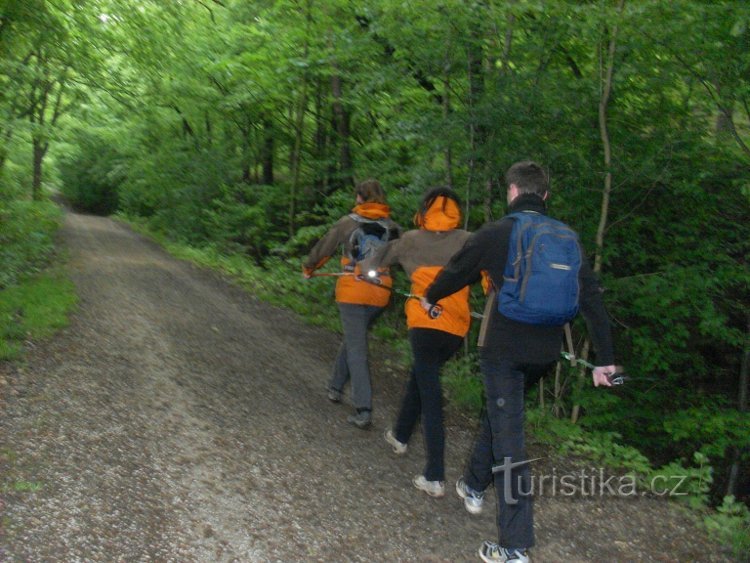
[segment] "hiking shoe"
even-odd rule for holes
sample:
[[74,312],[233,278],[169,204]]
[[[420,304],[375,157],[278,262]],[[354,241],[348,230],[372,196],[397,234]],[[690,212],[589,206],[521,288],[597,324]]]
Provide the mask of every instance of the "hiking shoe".
[[529,558],[525,550],[521,550],[517,549],[511,550],[504,548],[493,542],[484,541],[479,549],[479,555],[482,560],[488,563],[529,563]]
[[425,492],[430,496],[437,498],[443,497],[445,493],[445,487],[443,482],[439,481],[427,481],[423,475],[416,475],[412,482],[416,488]]
[[340,403],[342,399],[342,392],[333,388],[329,388],[327,392],[327,397],[331,402],[336,403]]
[[407,449],[407,444],[402,442],[398,441],[395,435],[391,429],[387,429],[384,434],[384,438],[386,442],[392,446],[394,453],[398,455],[402,455],[406,453]]
[[470,514],[479,514],[482,512],[482,508],[484,496],[484,492],[479,492],[467,486],[463,478],[459,478],[456,484],[456,491],[459,497],[463,499],[465,508]]
[[371,411],[367,410],[363,410],[356,413],[357,414],[350,415],[347,419],[348,422],[361,429],[365,429],[370,427],[372,423]]

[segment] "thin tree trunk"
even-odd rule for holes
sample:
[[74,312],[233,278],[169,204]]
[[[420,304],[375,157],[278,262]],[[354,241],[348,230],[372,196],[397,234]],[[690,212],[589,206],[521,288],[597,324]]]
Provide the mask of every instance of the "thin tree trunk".
[[207,147],[211,148],[213,144],[213,130],[212,123],[210,117],[209,112],[205,112],[204,117],[207,139]]
[[342,99],[343,93],[343,81],[336,67],[334,66],[335,71],[331,79],[331,86],[333,97],[333,109],[339,146],[339,168],[341,180],[343,185],[354,185],[352,160],[350,142],[350,117],[348,112],[344,106]]
[[[572,408],[570,421],[574,424],[579,420],[581,404],[577,403]],[[576,383],[578,390],[585,383],[586,375],[584,366],[578,374]],[[580,358],[586,360],[588,357],[590,345],[590,341],[588,339],[584,342],[580,357]]]
[[[748,386],[750,382],[750,313],[746,318],[746,331],[745,344],[742,353],[740,369],[738,400],[738,409],[742,412],[748,411]],[[726,495],[732,495],[736,496],[738,487],[741,465],[741,452],[738,448],[734,448],[733,457],[733,462],[730,468],[729,478],[727,486]]]
[[[612,87],[618,23],[615,22],[610,39],[608,48],[606,73],[599,105],[599,125],[604,154],[604,164],[605,174],[599,222],[596,235],[596,251],[593,271],[599,274],[601,270],[604,241],[604,237],[607,225],[612,184],[612,170],[611,145],[608,128],[607,113]],[[624,9],[625,0],[620,0],[618,7],[618,16]]]
[[[314,144],[315,155],[314,160],[316,167],[314,182],[315,189],[320,192],[325,193],[327,184],[326,175],[321,166],[327,159],[326,151],[327,139],[326,120],[324,116],[323,105],[323,83],[319,79],[316,86],[315,103],[315,115],[316,123],[315,127]],[[307,194],[309,197],[313,194]]]
[[[601,272],[604,241],[604,236],[607,224],[612,186],[612,176],[611,167],[612,163],[611,150],[607,119],[607,111],[612,89],[617,36],[618,32],[618,21],[615,21],[610,38],[607,52],[606,67],[599,106],[599,125],[604,154],[604,164],[605,174],[599,222],[596,235],[596,249],[593,269],[595,273]],[[580,356],[584,361],[588,359],[590,348],[590,340],[586,339]],[[571,414],[571,421],[576,424],[580,415],[580,404],[575,404]],[[578,386],[583,385],[586,377],[585,367],[581,367],[578,376]],[[625,0],[620,0],[618,6],[618,18],[623,12]]]
[[[296,226],[296,210],[299,187],[299,183],[301,163],[301,154],[304,130],[304,122],[307,106],[308,73],[304,72],[302,76],[302,83],[298,101],[295,109],[294,124],[294,143],[292,151],[290,164],[292,179],[290,198],[289,217],[289,237],[291,238],[294,234]],[[311,18],[311,2],[308,1],[306,7],[306,18],[308,25],[306,36],[307,38],[309,34],[309,25]],[[306,38],[303,48],[303,60],[307,61],[309,48],[308,43]]]
[[0,145],[0,173],[2,173],[8,154],[8,147],[12,138],[13,134],[13,129],[9,128],[2,134],[3,138],[2,145]]
[[[444,152],[445,168],[445,181],[447,186],[452,189],[454,185],[452,149],[452,144],[449,134],[445,138],[445,143],[446,143]],[[450,79],[448,75],[444,80],[443,113],[443,119],[445,124],[447,125],[451,113],[450,98]]]
[[468,230],[469,217],[472,192],[472,185],[475,168],[475,160],[474,156],[476,144],[475,139],[475,132],[474,123],[469,123],[469,149],[470,157],[468,165],[466,196],[466,202],[465,204],[466,208],[464,220],[464,229]]
[[242,181],[247,184],[253,183],[252,182],[251,162],[250,131],[249,127],[240,126],[240,132],[242,136],[241,144],[242,160],[241,164],[242,172]]
[[[502,77],[508,74],[513,35],[515,20],[515,15],[511,13],[507,17],[507,25],[505,33],[502,57],[501,58],[501,64],[500,73]],[[515,0],[509,2],[509,4],[514,4]]]
[[39,139],[34,138],[32,142],[33,148],[33,168],[32,191],[32,197],[34,201],[38,201],[42,199],[43,162],[46,151],[46,143],[42,143]]
[[552,409],[553,415],[557,418],[559,418],[561,414],[561,379],[562,365],[559,361],[556,366],[555,372],[554,385],[554,401]]
[[289,221],[289,236],[292,237],[295,231],[297,198],[298,196],[301,162],[301,154],[304,130],[304,120],[307,103],[307,78],[303,77],[302,90],[297,104],[295,120],[295,130],[294,143],[291,158],[291,166],[292,180],[290,198]]
[[263,138],[262,161],[262,174],[263,184],[268,185],[274,185],[274,139],[271,119],[264,118],[262,123],[263,125]]

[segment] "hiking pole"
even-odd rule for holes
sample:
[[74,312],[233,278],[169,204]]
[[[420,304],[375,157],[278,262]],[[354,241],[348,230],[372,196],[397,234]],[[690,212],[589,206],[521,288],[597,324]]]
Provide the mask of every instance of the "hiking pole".
[[[407,292],[383,285],[376,270],[369,270],[366,276],[359,276],[359,279],[376,286],[391,291],[391,292],[408,298],[412,298],[422,300],[423,296]],[[437,319],[442,314],[443,310],[442,306],[433,303],[428,311],[428,314],[431,319]]]
[[[375,270],[368,272],[368,276],[358,275],[353,272],[328,272],[312,273],[309,277],[346,277],[351,276],[359,280],[408,298],[422,299],[422,296],[403,291],[390,287],[382,285],[378,277],[377,273]],[[443,313],[443,308],[439,305],[432,305],[428,312],[429,318],[436,319]]]
[[310,274],[310,277],[333,277],[352,276],[356,275],[352,272],[321,272],[315,273]]

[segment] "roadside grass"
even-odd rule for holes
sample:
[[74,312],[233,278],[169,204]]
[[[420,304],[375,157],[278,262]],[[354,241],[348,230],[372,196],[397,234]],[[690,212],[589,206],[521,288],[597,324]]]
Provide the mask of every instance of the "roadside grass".
[[22,354],[24,341],[48,337],[68,324],[68,316],[77,303],[77,296],[72,283],[59,266],[23,279],[16,285],[0,290],[0,361],[17,360]]

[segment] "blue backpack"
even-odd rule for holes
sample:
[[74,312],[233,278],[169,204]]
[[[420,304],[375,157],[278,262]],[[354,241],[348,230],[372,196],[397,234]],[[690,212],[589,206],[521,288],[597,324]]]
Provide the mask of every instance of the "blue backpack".
[[527,211],[508,214],[514,221],[504,273],[504,281],[498,296],[498,309],[505,317],[528,324],[550,326],[561,326],[573,319],[578,312],[579,294],[579,274],[582,258],[577,234],[565,224],[539,213]]

